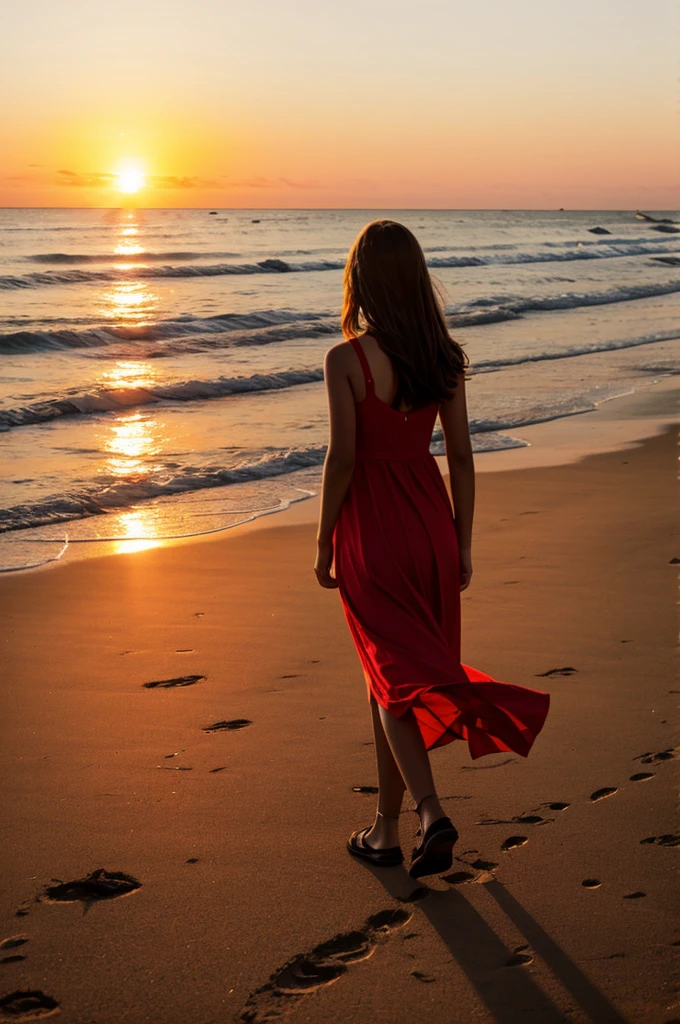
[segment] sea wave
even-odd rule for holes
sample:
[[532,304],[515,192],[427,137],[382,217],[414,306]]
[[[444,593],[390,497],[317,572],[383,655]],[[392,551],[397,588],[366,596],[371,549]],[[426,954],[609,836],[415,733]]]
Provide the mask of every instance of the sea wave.
[[[96,270],[78,269],[33,272],[23,275],[0,275],[0,289],[8,290],[36,288],[46,286],[106,282],[134,279],[184,278],[281,273],[296,273],[343,270],[346,258],[312,260],[298,262],[272,257],[257,262],[147,266],[137,257],[129,258],[121,256],[113,268]],[[674,254],[680,251],[668,247],[678,241],[673,239],[648,241],[619,239],[614,241],[609,240],[590,243],[584,242],[550,245],[544,243],[526,251],[493,250],[487,249],[478,255],[461,255],[453,254],[428,257],[427,264],[434,269],[475,267],[621,258],[642,255]],[[70,262],[69,254],[53,254],[61,257],[63,262]],[[181,253],[179,259],[192,259],[192,254]],[[40,253],[32,259],[43,258]]]
[[[271,448],[255,453],[245,454],[242,462],[228,467],[212,465],[192,466],[167,465],[146,479],[123,480],[113,479],[108,484],[100,479],[81,489],[47,497],[35,503],[19,504],[0,511],[0,533],[58,523],[95,515],[99,515],[157,498],[238,483],[257,481],[323,465],[327,448],[324,444],[282,449]],[[503,432],[591,411],[597,406],[586,399],[568,397],[514,412],[497,418],[471,418],[469,425],[473,452],[498,450],[527,445],[526,441]],[[445,451],[441,428],[437,427],[433,433],[430,451],[434,455],[443,455]]]
[[[100,388],[90,393],[73,390],[67,394],[35,401],[23,406],[0,409],[0,431],[48,422],[61,418],[126,410],[160,402],[178,403],[200,401],[250,393],[277,391],[323,381],[323,368],[294,369],[268,374],[255,374],[244,377],[219,377],[207,380],[191,380],[145,387]],[[621,339],[613,339],[601,342],[492,360],[476,360],[470,366],[473,373],[497,372],[507,368],[538,362],[564,359],[649,345],[680,338],[680,329]]]
[[[205,250],[201,251],[145,251],[128,255],[109,251],[104,252],[76,253],[61,252],[33,253],[22,257],[28,262],[71,265],[86,264],[165,262],[216,259],[235,259],[244,255],[238,251]],[[658,245],[658,238],[651,243],[649,237],[549,241],[538,243],[535,248],[539,253],[542,248],[567,250],[587,247],[618,246],[636,246]],[[447,253],[452,257],[457,253],[511,253],[523,256],[516,243],[492,243],[483,245],[443,245],[423,246],[423,253]],[[288,256],[314,256],[318,259],[322,254],[332,253],[338,261],[343,258],[336,248],[317,247],[313,249],[289,249],[279,251],[277,258]]]
[[[305,311],[275,310],[256,311],[242,314],[228,313],[207,318],[194,317],[189,315],[142,325],[127,325],[91,328],[85,330],[21,331],[0,335],[0,352],[99,348],[123,341],[164,341],[168,339],[189,339],[193,336],[226,335],[222,348],[234,344],[266,344],[296,336],[310,336],[305,332],[311,327],[318,335],[339,331],[339,321],[328,314]],[[258,332],[264,332],[262,342],[258,341]],[[187,351],[202,350],[188,346]]]
[[273,477],[322,464],[325,458],[326,446],[310,446],[283,450],[269,450],[254,459],[229,468],[218,466],[186,466],[146,480],[120,480],[103,487],[101,483],[59,495],[50,496],[38,502],[17,505],[0,511],[0,533],[14,530],[47,525],[102,514],[155,498]]
[[272,374],[256,374],[249,377],[221,377],[211,380],[193,380],[150,387],[116,388],[103,388],[91,393],[74,393],[58,398],[35,402],[22,407],[0,410],[0,430],[7,430],[18,426],[33,425],[64,417],[121,410],[164,401],[178,402],[202,400],[241,394],[285,389],[323,380],[323,368],[291,370]]
[[[327,450],[324,444],[280,450],[270,449],[246,458],[241,464],[227,468],[213,465],[181,467],[143,480],[117,480],[104,487],[100,481],[81,489],[47,497],[34,503],[19,504],[0,511],[0,533],[57,524],[87,517],[105,514],[158,498],[276,477],[315,467],[322,467]],[[486,421],[479,427],[471,423],[472,441],[473,451],[491,451],[526,446],[526,441],[499,433],[502,428],[487,426]],[[442,450],[442,430],[433,432],[432,454],[440,454]]]
[[[45,350],[100,349],[111,346],[110,356],[117,358],[127,357],[150,358],[239,346],[263,345],[290,340],[340,334],[340,321],[336,316],[321,312],[274,309],[241,314],[226,314],[205,318],[187,316],[143,325],[101,327],[82,330],[22,331],[0,335],[0,353],[28,352]],[[555,311],[630,301],[680,292],[680,279],[670,281],[618,286],[602,291],[585,292],[579,291],[543,296],[518,296],[498,295],[481,298],[459,307],[447,310],[447,321],[452,330],[517,319],[526,313]],[[132,342],[134,349],[121,352],[120,342]],[[139,349],[139,342],[161,343]]]
[[104,263],[121,264],[154,262],[183,261],[199,260],[204,258],[225,259],[238,257],[241,253],[235,252],[214,252],[204,253],[192,251],[168,251],[166,252],[147,252],[127,254],[98,253],[35,253],[25,257],[26,261],[47,264],[63,264],[67,265]]

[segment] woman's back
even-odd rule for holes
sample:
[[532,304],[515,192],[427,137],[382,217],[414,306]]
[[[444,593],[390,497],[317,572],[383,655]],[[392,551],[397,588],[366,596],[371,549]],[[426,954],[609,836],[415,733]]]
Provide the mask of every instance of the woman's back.
[[[370,374],[373,380],[376,396],[388,405],[392,406],[398,383],[398,379],[391,360],[387,354],[381,349],[375,337],[368,333],[364,333],[353,340],[358,342],[366,357]],[[357,402],[362,401],[366,394],[363,369],[351,380]],[[399,411],[408,413],[410,407],[402,402],[399,407]]]
[[429,458],[430,441],[439,406],[433,402],[416,410],[394,408],[390,403],[394,396],[397,386],[396,376],[389,357],[380,349],[376,340],[369,336],[365,336],[367,343],[364,349],[363,338],[351,338],[350,342],[357,356],[357,364],[350,379],[356,403],[356,455],[360,458],[400,460]]

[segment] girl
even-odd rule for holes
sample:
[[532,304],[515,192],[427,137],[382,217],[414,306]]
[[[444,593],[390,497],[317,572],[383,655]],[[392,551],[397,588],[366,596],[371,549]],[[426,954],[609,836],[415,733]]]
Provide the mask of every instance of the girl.
[[[471,547],[475,486],[465,395],[466,355],[450,335],[418,241],[406,227],[389,219],[368,223],[354,242],[345,267],[342,327],[345,340],[328,350],[324,365],[330,417],[330,438],[324,468],[315,573],[322,588],[336,588],[365,674],[372,717],[379,782],[378,807],[374,824],[354,832],[346,843],[351,854],[383,867],[403,862],[397,827],[405,788],[409,789],[420,819],[420,844],[413,852],[409,873],[416,878],[450,869],[457,831],[443,810],[434,785],[428,751],[458,738],[467,741],[471,758],[510,749],[526,757],[549,712],[549,694],[499,681],[460,662],[460,592],[469,586],[472,575]],[[444,433],[453,507],[429,445],[437,413]]]

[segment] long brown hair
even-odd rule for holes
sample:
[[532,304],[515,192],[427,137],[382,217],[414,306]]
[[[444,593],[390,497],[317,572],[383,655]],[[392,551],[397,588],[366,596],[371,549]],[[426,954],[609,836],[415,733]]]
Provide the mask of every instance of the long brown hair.
[[443,302],[430,277],[422,249],[412,232],[402,224],[381,218],[365,226],[352,245],[344,271],[344,297],[342,315],[342,330],[345,338],[355,337],[364,329],[375,337],[380,347],[391,360],[398,378],[397,390],[392,405],[397,409],[403,401],[413,408],[450,399],[457,384],[456,379],[470,362],[461,346],[450,336],[444,316]]

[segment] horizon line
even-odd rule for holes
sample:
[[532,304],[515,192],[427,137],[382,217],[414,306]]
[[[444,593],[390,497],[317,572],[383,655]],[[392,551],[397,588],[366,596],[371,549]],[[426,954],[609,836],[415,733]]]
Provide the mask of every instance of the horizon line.
[[294,206],[237,206],[231,207],[209,206],[131,206],[123,205],[101,206],[71,206],[0,206],[0,211],[13,210],[95,210],[110,211],[116,210],[152,212],[165,210],[172,211],[212,211],[220,212],[257,211],[294,211],[317,212],[354,211],[359,212],[385,210],[407,212],[568,212],[635,213],[643,211],[680,213],[680,206],[676,208],[633,207],[627,208],[581,207],[438,207],[342,206],[316,207]]

